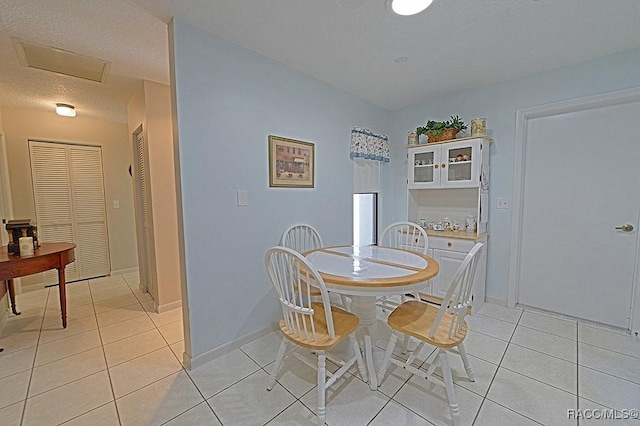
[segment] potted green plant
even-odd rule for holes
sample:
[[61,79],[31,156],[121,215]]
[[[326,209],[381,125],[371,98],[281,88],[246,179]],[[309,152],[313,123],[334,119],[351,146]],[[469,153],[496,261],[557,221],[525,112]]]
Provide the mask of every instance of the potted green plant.
[[457,116],[451,116],[450,120],[442,121],[438,121],[428,120],[425,126],[420,126],[416,128],[417,135],[425,134],[428,138],[428,143],[438,142],[440,141],[454,139],[457,133],[467,129],[467,127],[463,121]]

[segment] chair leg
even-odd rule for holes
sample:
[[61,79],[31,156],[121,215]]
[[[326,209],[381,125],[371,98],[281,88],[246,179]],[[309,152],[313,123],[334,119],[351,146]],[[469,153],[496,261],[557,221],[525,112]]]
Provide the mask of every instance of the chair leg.
[[318,351],[317,356],[318,360],[317,377],[318,398],[317,419],[319,426],[325,426],[326,412],[325,398],[326,392],[326,357],[324,351]]
[[411,349],[410,350],[411,342],[411,338],[409,335],[405,335],[403,341],[403,354],[407,354]]
[[385,352],[385,355],[382,363],[377,373],[378,385],[381,383],[388,368],[393,350],[394,350],[396,342],[398,338],[395,332],[392,332],[389,339]]
[[465,370],[470,381],[474,382],[475,378],[473,373],[469,359],[463,342],[462,341],[457,347],[459,353],[462,359]]
[[267,390],[271,391],[275,384],[277,375],[281,367],[283,362],[286,349],[286,340],[283,336],[283,339],[279,348],[270,376],[268,385]]
[[349,303],[349,299],[347,296],[343,295],[340,295],[341,299],[344,310],[348,311],[349,312],[351,311]]
[[366,369],[366,366],[362,357],[362,354],[356,338],[355,333],[352,333],[349,337],[353,349],[355,353],[357,363],[359,371],[363,381],[366,382],[368,381],[368,377]]
[[446,350],[440,349],[438,355],[440,359],[440,362],[445,384],[447,397],[449,403],[449,407],[454,426],[460,426],[461,424],[460,413],[455,393],[451,370],[448,359]]

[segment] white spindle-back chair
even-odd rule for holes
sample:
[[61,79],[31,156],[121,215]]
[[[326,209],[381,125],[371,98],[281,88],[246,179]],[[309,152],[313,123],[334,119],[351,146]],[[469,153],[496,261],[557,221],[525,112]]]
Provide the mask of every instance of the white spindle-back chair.
[[[427,303],[416,301],[404,302],[389,315],[388,322],[393,331],[388,343],[383,362],[378,373],[378,383],[381,383],[390,362],[398,366],[435,383],[445,386],[451,415],[454,425],[461,425],[460,414],[454,389],[452,375],[446,351],[456,351],[461,356],[466,373],[471,381],[475,380],[463,342],[467,332],[466,316],[472,303],[472,287],[477,264],[483,247],[483,243],[477,243],[469,252],[458,269],[446,294],[439,308]],[[401,336],[411,336],[421,341],[408,360],[394,357],[393,352],[397,339]],[[424,365],[430,365],[426,372],[411,365],[422,350],[426,343],[438,348],[426,360]],[[433,376],[434,370],[440,365],[444,380]]]
[[[325,399],[326,389],[336,382],[356,362],[362,377],[366,382],[368,376],[355,334],[360,321],[357,316],[338,307],[330,306],[328,293],[323,279],[304,256],[292,249],[280,246],[269,249],[265,255],[265,263],[267,274],[276,292],[282,309],[283,317],[279,324],[283,337],[270,377],[267,389],[272,390],[279,371],[283,364],[288,344],[293,343],[298,347],[310,350],[317,355],[317,377],[318,399],[317,419],[320,426],[325,424],[326,412]],[[326,351],[334,347],[345,337],[349,338],[354,355],[348,360],[339,362],[340,367],[334,374],[326,369]],[[311,293],[311,283],[320,291],[320,302],[315,302]]]
[[[382,246],[395,248],[399,248],[426,254],[428,250],[428,236],[425,230],[415,223],[404,221],[399,221],[391,224],[384,229],[378,241],[378,246]],[[391,310],[400,304],[394,302],[392,297],[378,297],[376,304],[384,310]],[[415,299],[419,300],[419,295],[417,291],[413,295]],[[404,301],[408,299],[402,295],[401,300]]]
[[[279,245],[290,248],[300,253],[304,253],[307,251],[323,247],[322,239],[319,233],[313,226],[305,224],[298,224],[288,227],[282,234]],[[348,309],[348,296],[340,295],[342,306],[346,309]],[[312,288],[312,296],[317,297],[319,294],[316,289]]]
[[310,225],[304,224],[297,224],[289,227],[283,232],[280,242],[280,246],[288,247],[300,253],[303,253],[310,250],[322,247],[323,243],[318,231]]

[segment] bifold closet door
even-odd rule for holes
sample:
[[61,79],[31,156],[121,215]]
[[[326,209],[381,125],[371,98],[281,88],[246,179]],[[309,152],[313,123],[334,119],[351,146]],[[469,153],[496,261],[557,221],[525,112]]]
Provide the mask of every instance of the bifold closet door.
[[[110,264],[106,220],[102,159],[100,147],[29,141],[31,165],[39,240],[43,242],[53,242],[70,241],[76,244],[76,261],[66,267],[67,281],[85,279],[110,274]],[[46,283],[55,283],[58,279],[54,270],[45,274]]]

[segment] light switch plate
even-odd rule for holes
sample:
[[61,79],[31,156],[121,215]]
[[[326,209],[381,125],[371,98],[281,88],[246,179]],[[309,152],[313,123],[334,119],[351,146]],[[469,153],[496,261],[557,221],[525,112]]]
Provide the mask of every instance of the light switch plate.
[[248,204],[247,191],[245,190],[238,190],[237,193],[237,205],[240,206],[247,206]]

